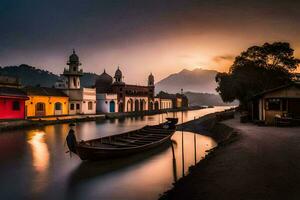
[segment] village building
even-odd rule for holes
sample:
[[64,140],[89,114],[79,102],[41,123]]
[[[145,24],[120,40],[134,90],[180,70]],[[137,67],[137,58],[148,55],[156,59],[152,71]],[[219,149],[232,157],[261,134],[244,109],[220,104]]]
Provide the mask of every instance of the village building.
[[96,91],[96,95],[97,105],[96,112],[99,113],[111,113],[118,112],[118,103],[117,94],[115,93],[109,93],[111,88],[111,84],[113,83],[113,78],[108,74],[107,74],[105,70],[104,71],[99,77],[96,81],[95,85]]
[[0,87],[5,87],[20,88],[21,86],[19,79],[15,77],[9,76],[0,75]]
[[18,79],[13,77],[4,76],[0,76],[0,120],[15,119],[25,119],[25,102],[28,98],[25,92],[23,92],[20,88],[19,90],[20,85]]
[[252,120],[256,121],[257,120],[262,121],[268,125],[276,123],[276,118],[283,118],[300,119],[300,83],[294,83],[286,85],[273,89],[263,92],[254,96],[251,105],[251,109],[250,113],[251,113]]
[[61,90],[53,88],[37,87],[25,87],[24,90],[29,98],[25,103],[26,111],[26,116],[29,117],[40,117],[53,116],[68,115],[69,111],[68,112],[69,102],[69,97],[64,93]]
[[166,98],[162,97],[161,99],[160,97],[160,106],[161,104],[160,109],[164,110],[162,109],[172,109],[173,107],[173,103],[172,99],[168,98]]
[[69,114],[71,115],[82,114],[96,114],[96,89],[94,88],[82,88],[80,84],[80,77],[83,76],[83,71],[80,67],[81,63],[80,63],[78,55],[74,52],[76,51],[74,49],[73,52],[69,57],[67,64],[69,66],[68,69],[64,69],[64,71],[62,75],[67,79],[65,80],[60,80],[56,83],[56,87],[63,90],[63,91],[69,98]]
[[113,79],[109,74],[104,71],[99,77],[96,81],[95,86],[97,94],[97,104],[98,111],[104,112],[102,108],[108,107],[104,104],[110,104],[112,108],[114,107],[115,109],[109,109],[110,111],[119,112],[135,112],[146,111],[151,110],[155,108],[159,109],[159,101],[154,96],[154,88],[155,90],[154,81],[154,77],[151,73],[148,78],[148,86],[143,86],[126,84],[123,80],[123,76],[122,72],[118,66]]
[[152,100],[152,97],[149,101],[149,108],[150,112],[152,110],[160,110],[161,108],[160,109],[161,103],[160,102],[160,98],[156,97],[155,96]]
[[[157,93],[157,97],[160,98],[161,104],[161,109],[172,109],[187,108],[188,106],[188,98],[183,94],[178,94],[180,93],[175,94],[171,94],[161,91],[158,95]],[[173,102],[170,105],[169,101]]]
[[97,110],[96,108],[97,113],[111,113],[118,112],[118,105],[117,107],[118,102],[117,98],[117,94],[99,93],[96,95],[97,101]]

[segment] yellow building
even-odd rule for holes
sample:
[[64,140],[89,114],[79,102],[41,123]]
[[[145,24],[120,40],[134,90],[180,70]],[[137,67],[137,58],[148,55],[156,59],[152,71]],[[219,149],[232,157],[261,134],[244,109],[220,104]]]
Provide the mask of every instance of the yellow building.
[[29,98],[25,103],[26,116],[29,117],[38,117],[51,116],[68,115],[69,99],[69,97],[64,93],[61,90],[53,88],[35,87],[28,87],[24,89],[26,92]]

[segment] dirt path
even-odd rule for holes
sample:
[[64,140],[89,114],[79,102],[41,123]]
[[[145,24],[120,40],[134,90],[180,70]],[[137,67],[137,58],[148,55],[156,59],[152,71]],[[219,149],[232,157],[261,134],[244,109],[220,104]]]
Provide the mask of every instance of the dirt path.
[[222,122],[236,129],[240,132],[240,137],[238,141],[218,149],[213,156],[200,165],[189,175],[184,178],[176,184],[175,188],[169,192],[166,199],[203,199],[207,200],[228,199],[249,199],[253,200],[262,199],[300,199],[300,128],[288,128],[260,127],[250,124],[240,124],[237,119],[233,119]]

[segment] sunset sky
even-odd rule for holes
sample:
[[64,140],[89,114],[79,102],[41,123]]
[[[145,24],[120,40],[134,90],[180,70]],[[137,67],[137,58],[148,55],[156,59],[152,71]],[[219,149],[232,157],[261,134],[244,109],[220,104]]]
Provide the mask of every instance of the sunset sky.
[[292,46],[296,51],[296,56],[300,57],[300,3],[293,0],[278,1],[274,0],[245,0],[241,1],[227,0],[96,0],[73,0],[67,1],[46,0],[42,1],[38,0],[0,0],[0,66],[17,65],[24,63],[51,71],[57,74],[62,73],[73,47],[80,57],[84,71],[89,72],[102,73],[104,68],[112,75],[119,64],[125,76],[125,81],[135,84],[145,84],[147,75],[152,72],[158,81],[171,73],[178,72],[184,68],[188,69],[199,68],[227,71],[235,56],[251,45],[259,45],[265,42],[284,41],[290,42]]

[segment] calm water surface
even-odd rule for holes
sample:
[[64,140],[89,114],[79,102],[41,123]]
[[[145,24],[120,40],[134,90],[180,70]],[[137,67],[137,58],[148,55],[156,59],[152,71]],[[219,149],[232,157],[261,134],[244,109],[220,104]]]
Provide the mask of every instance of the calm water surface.
[[[208,137],[187,132],[177,131],[172,138],[172,145],[165,145],[156,150],[147,152],[136,156],[109,161],[91,162],[83,162],[75,155],[70,156],[66,153],[65,138],[69,129],[68,124],[60,124],[58,125],[51,125],[36,129],[1,132],[0,137],[0,198],[3,199],[150,199],[156,199],[165,191],[171,187],[174,182],[187,173],[188,167],[199,161],[206,155],[205,151],[216,146],[215,141]],[[157,115],[133,118],[128,118],[121,120],[103,120],[78,123],[76,129],[77,138],[83,140],[120,133],[139,128],[147,124],[150,125],[160,123],[168,114]],[[215,107],[215,108],[183,112],[183,121],[188,121],[206,114],[226,109],[228,107]],[[179,118],[181,123],[181,113],[176,113]],[[174,116],[170,112],[168,116]]]

